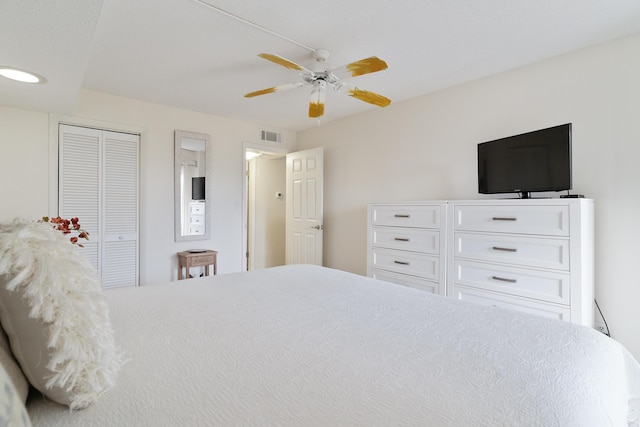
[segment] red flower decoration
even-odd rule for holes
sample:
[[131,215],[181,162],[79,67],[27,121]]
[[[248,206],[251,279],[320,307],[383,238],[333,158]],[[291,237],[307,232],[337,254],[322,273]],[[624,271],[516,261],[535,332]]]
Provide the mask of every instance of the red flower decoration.
[[51,218],[44,216],[40,222],[44,222],[52,224],[54,228],[60,231],[64,234],[69,234],[73,232],[78,232],[77,236],[70,237],[71,244],[76,244],[81,247],[85,247],[82,244],[78,243],[79,239],[89,240],[89,233],[81,228],[81,226],[77,217],[72,218],[69,220],[59,217]]

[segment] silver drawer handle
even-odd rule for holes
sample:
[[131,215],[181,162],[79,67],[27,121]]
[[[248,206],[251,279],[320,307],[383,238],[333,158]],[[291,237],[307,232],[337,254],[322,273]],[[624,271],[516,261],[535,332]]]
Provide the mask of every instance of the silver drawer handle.
[[410,218],[410,215],[408,214],[395,214],[394,216],[397,218]]
[[399,241],[405,242],[409,242],[410,240],[409,238],[405,238],[395,237],[394,240]]
[[512,279],[504,278],[497,276],[492,276],[493,281],[494,280],[506,282],[511,283],[517,283],[517,281],[516,279]]
[[492,220],[495,221],[517,221],[517,218],[513,217],[493,217]]
[[394,263],[402,265],[410,265],[410,263],[408,262],[401,261],[395,260]]
[[517,249],[513,248],[510,248],[498,247],[495,246],[491,248],[494,250],[500,251],[513,252],[517,252]]

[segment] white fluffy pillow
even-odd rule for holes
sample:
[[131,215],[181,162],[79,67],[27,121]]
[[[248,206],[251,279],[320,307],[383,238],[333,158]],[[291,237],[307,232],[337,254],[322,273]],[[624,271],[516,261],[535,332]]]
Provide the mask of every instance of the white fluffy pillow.
[[0,320],[9,339],[13,353],[31,384],[51,400],[70,406],[72,410],[85,408],[95,402],[99,396],[114,385],[123,358],[115,345],[105,298],[95,271],[88,261],[60,231],[54,230],[50,224],[16,220],[11,223],[0,224]]

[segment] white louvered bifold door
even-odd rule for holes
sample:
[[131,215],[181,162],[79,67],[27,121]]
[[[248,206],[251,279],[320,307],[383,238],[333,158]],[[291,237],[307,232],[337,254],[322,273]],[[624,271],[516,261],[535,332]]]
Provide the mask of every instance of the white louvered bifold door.
[[59,131],[59,215],[67,219],[78,217],[82,228],[89,232],[89,241],[80,241],[84,248],[80,249],[87,257],[92,265],[100,272],[99,252],[100,240],[100,177],[100,132],[94,129],[61,125]]
[[138,282],[138,183],[139,135],[128,134],[60,124],[59,135],[59,215],[65,218],[78,217],[83,228],[90,233],[90,241],[81,243],[86,247],[82,251],[96,268],[101,278],[103,287],[137,286]]
[[138,135],[127,134],[103,131],[104,149],[104,174],[103,189],[104,193],[103,226],[104,245],[102,282],[104,288],[137,285],[138,267]]

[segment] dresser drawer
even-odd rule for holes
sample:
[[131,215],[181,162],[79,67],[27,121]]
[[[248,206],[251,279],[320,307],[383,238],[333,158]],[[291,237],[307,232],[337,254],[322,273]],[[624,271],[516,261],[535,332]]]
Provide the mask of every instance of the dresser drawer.
[[454,210],[454,230],[479,231],[558,236],[569,236],[569,206],[479,206],[455,205]]
[[205,266],[209,265],[214,264],[215,260],[215,255],[211,254],[205,254],[193,257],[192,257],[190,262],[190,266],[194,267],[197,266]]
[[461,300],[487,305],[506,308],[528,313],[540,315],[549,318],[568,321],[572,320],[569,307],[543,303],[482,290],[474,288],[469,288],[462,286],[454,285],[452,295],[454,297]]
[[439,284],[436,282],[421,278],[398,273],[374,269],[371,275],[372,278],[410,287],[427,292],[436,294],[439,293]]
[[567,239],[538,238],[511,236],[496,234],[466,233],[455,233],[453,240],[454,257],[458,257],[475,260],[500,263],[508,263],[514,265],[555,269],[569,271],[569,243]]
[[513,295],[525,297],[548,302],[570,305],[570,277],[568,273],[560,273],[512,267],[467,261],[457,260],[454,263],[454,275],[452,279],[455,283]]
[[394,226],[407,227],[430,228],[439,228],[441,221],[441,211],[442,207],[439,205],[400,205],[372,205],[370,214],[371,216],[371,224],[374,226]]
[[424,254],[390,249],[372,248],[371,253],[371,268],[407,274],[433,280],[438,281],[439,277],[439,258]]
[[409,228],[403,227],[372,227],[371,232],[371,242],[372,246],[426,253],[431,254],[438,255],[440,246],[440,234],[438,230]]
[[205,225],[203,224],[193,224],[189,226],[190,235],[204,235],[205,233]]
[[204,216],[202,215],[191,215],[190,218],[190,224],[194,225],[197,224],[204,224]]
[[205,205],[203,204],[190,204],[189,208],[190,210],[190,214],[197,215],[204,215],[205,211]]

